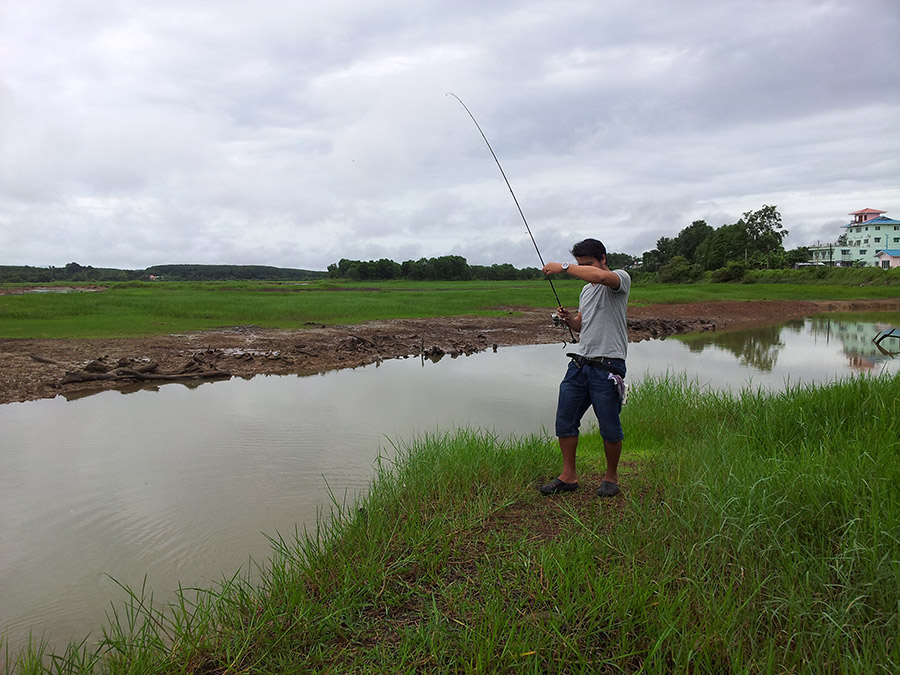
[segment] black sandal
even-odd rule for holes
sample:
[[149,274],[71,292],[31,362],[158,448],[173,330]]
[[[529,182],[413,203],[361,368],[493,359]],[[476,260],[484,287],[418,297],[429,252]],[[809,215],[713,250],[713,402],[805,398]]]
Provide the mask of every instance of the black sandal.
[[567,483],[556,477],[553,481],[540,487],[539,490],[543,495],[551,495],[563,492],[568,492],[576,490],[578,487],[578,482],[571,483]]
[[599,497],[612,497],[617,495],[620,490],[618,485],[610,481],[602,481],[601,485],[596,492]]

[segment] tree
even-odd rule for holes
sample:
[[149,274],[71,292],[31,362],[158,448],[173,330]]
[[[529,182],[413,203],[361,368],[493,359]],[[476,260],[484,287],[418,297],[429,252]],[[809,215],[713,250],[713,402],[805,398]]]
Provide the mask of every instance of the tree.
[[649,272],[656,272],[662,265],[660,252],[656,249],[652,249],[652,250],[644,252],[641,259],[643,269]]
[[633,255],[623,253],[607,252],[607,264],[610,269],[622,269],[631,267],[637,260]]
[[677,253],[677,247],[674,239],[667,237],[662,237],[657,240],[656,250],[659,252],[659,262],[663,265],[669,262]]
[[429,263],[433,271],[433,278],[439,280],[467,280],[471,278],[471,274],[465,257],[451,255],[430,259]]
[[386,258],[382,258],[374,263],[374,278],[381,279],[396,279],[400,277],[401,273],[401,268],[400,264]]
[[782,227],[781,216],[775,206],[764,205],[759,210],[745,212],[738,224],[742,226],[746,233],[746,240],[745,259],[755,252],[765,256],[781,247],[784,239],[789,232]]
[[795,264],[808,262],[811,256],[810,249],[807,247],[799,247],[786,252],[784,259],[785,267],[793,267]]
[[716,231],[703,220],[696,220],[688,227],[683,229],[674,240],[674,247],[676,254],[682,256],[692,262],[696,262],[695,256],[697,249],[704,240]]
[[519,278],[519,271],[512,265],[508,263],[502,264],[494,264],[489,267],[485,266],[471,266],[472,277],[476,279],[493,281],[506,280],[514,280]]
[[739,223],[724,225],[717,229],[699,244],[695,253],[695,260],[704,270],[714,270],[724,266],[730,260],[744,260],[747,249],[747,235],[745,227]]

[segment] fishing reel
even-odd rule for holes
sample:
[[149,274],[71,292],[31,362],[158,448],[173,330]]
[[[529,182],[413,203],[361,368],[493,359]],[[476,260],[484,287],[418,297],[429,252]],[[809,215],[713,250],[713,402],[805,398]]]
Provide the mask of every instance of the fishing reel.
[[[557,313],[552,313],[550,316],[554,326],[559,327],[565,327],[568,331],[572,344],[578,343],[573,331],[564,318]],[[564,340],[563,345],[565,348],[569,343]]]

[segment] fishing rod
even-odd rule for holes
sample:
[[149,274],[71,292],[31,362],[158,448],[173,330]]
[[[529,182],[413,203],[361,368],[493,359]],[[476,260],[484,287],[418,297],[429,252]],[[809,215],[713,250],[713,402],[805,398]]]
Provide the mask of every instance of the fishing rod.
[[[471,118],[486,144],[492,156],[498,167],[511,195],[533,244],[543,268],[545,264],[529,225],[517,198],[501,164],[498,158],[484,132],[474,116],[467,106],[456,94],[449,92],[446,96],[453,96],[462,106]],[[556,301],[558,307],[563,307],[556,290],[551,278],[548,274],[547,278]],[[576,342],[575,337],[571,327],[566,324],[573,342]]]

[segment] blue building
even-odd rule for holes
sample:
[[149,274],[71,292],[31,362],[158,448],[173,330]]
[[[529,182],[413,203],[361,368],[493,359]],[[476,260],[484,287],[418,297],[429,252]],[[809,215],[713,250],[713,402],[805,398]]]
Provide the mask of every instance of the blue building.
[[900,262],[894,261],[894,255],[900,247],[900,221],[885,217],[885,211],[867,208],[848,214],[854,217],[851,222],[843,226],[845,232],[840,235],[837,242],[809,246],[811,254],[810,263],[831,266],[851,266],[855,265],[887,267],[897,266]]

